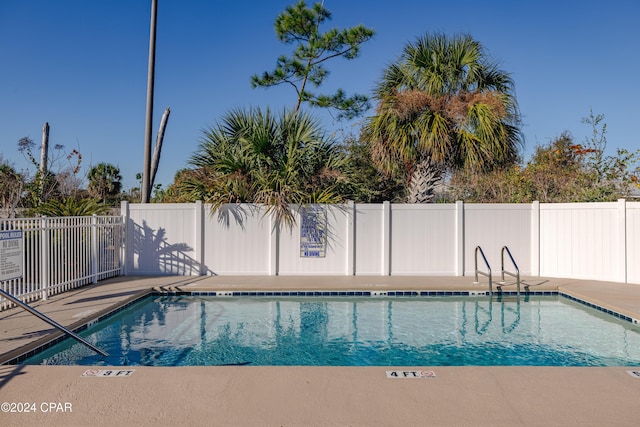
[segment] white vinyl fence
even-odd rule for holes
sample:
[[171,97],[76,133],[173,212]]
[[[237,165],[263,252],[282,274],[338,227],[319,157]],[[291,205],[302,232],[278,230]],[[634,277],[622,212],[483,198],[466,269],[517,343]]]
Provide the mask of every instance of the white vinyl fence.
[[[640,202],[619,201],[610,203],[533,204],[389,204],[354,204],[293,207],[296,224],[292,227],[277,224],[264,207],[246,204],[227,205],[213,215],[206,204],[123,204],[121,217],[109,216],[13,219],[0,219],[0,230],[23,230],[23,277],[2,282],[2,289],[28,302],[121,274],[136,275],[417,275],[472,276],[474,272],[474,253],[476,246],[481,246],[496,277],[500,271],[502,247],[508,246],[523,275],[601,280],[640,284]],[[9,302],[0,298],[0,310],[8,308]]]
[[[21,278],[9,280],[1,283],[2,289],[26,302],[37,300],[107,278],[121,275],[123,262],[122,227],[122,218],[118,216],[93,216],[89,217],[73,217],[6,219],[0,220],[0,230],[23,230],[23,274]],[[0,311],[10,306],[10,302],[0,297]]]
[[[276,224],[273,217],[262,207],[247,204],[227,205],[213,215],[207,204],[123,204],[122,214],[127,226],[124,274],[158,275],[413,275],[473,276],[474,272],[474,253],[476,246],[481,246],[496,276],[500,274],[501,247],[508,246],[523,275],[574,278],[640,283],[640,247],[640,203],[621,201],[609,203],[542,204],[466,204],[462,203],[413,205],[407,204],[372,204],[316,205],[294,208],[296,223],[292,228]],[[507,270],[513,270],[505,259]]]

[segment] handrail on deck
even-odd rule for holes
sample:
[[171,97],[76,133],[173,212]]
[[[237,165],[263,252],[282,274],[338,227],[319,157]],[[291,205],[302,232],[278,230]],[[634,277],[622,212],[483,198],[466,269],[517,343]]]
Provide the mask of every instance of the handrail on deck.
[[81,337],[66,328],[32,307],[0,288],[0,295],[1,295],[27,311],[68,335],[75,339],[99,354],[106,357],[110,355],[107,353],[85,340]]
[[[505,286],[505,274],[509,275],[516,278],[517,292],[518,299],[520,295],[520,288],[521,284],[520,275],[520,271],[508,247],[503,245],[501,252],[501,286]],[[515,273],[505,270],[504,265],[504,255],[505,251],[506,251],[515,269]]]
[[[493,294],[492,285],[492,281],[491,268],[481,247],[477,246],[475,249],[475,284],[479,283],[478,275],[480,274],[488,277],[489,284],[489,288],[490,296],[494,295]],[[481,255],[488,270],[488,273],[483,272],[478,269],[478,251]]]

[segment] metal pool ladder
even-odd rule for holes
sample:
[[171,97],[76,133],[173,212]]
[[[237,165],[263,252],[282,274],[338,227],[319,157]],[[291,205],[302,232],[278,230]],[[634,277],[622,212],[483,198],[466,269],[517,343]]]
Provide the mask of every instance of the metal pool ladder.
[[110,355],[107,353],[85,340],[81,337],[56,322],[27,304],[0,288],[0,295],[1,295],[27,311],[32,314],[48,323],[54,327],[75,339],[99,354],[106,357]]
[[[474,284],[479,284],[479,280],[478,275],[480,274],[484,276],[488,277],[489,285],[489,290],[491,298],[493,294],[492,283],[491,268],[481,247],[477,246],[475,249],[475,280]],[[478,269],[478,252],[480,253],[488,270],[488,274]]]
[[[501,286],[505,286],[505,274],[509,275],[516,278],[516,282],[517,296],[519,299],[520,295],[520,288],[521,284],[519,267],[517,265],[510,251],[507,246],[503,246],[501,252]],[[515,274],[514,272],[506,271],[504,267],[504,258],[505,250],[508,255],[515,270]]]

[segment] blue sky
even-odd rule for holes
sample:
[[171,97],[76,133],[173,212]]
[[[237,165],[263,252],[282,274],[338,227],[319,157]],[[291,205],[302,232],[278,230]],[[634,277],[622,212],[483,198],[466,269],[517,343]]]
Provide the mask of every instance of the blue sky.
[[[385,66],[397,58],[405,44],[428,32],[467,33],[477,39],[515,80],[517,97],[523,117],[527,159],[536,145],[544,144],[567,129],[581,143],[591,130],[579,121],[592,110],[605,115],[609,148],[640,149],[640,141],[635,126],[640,117],[640,95],[636,79],[640,69],[638,21],[640,17],[640,4],[635,0],[613,0],[608,2],[559,0],[530,2],[503,0],[440,2],[417,0],[324,0],[334,17],[323,29],[363,24],[376,30],[376,37],[363,46],[360,57],[352,61],[335,60],[326,64],[331,73],[324,88],[328,92],[340,87],[351,93],[369,94]],[[18,140],[27,135],[39,145],[44,121],[51,125],[50,143],[81,151],[85,173],[92,164],[109,161],[120,168],[125,188],[136,186],[135,174],[142,171],[145,122],[147,64],[151,0],[0,0],[0,154],[20,170],[29,166],[15,147]],[[157,181],[166,187],[197,149],[202,130],[217,123],[231,109],[249,107],[292,108],[295,100],[292,88],[251,89],[250,75],[273,69],[277,55],[291,53],[290,47],[277,42],[273,27],[274,18],[295,0],[232,1],[160,0],[158,10],[154,124],[154,140],[164,108],[171,108]],[[328,130],[357,133],[358,122],[339,124],[318,112]]]

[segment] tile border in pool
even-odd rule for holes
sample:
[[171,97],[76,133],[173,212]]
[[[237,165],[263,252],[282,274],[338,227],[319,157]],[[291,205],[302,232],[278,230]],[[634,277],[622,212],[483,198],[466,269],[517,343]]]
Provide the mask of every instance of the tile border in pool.
[[596,304],[590,302],[561,291],[557,293],[563,297],[602,312],[613,316],[621,320],[627,321],[634,324],[640,324],[640,319],[637,319]]
[[[399,290],[381,290],[377,291],[351,290],[332,291],[316,290],[266,291],[262,290],[248,291],[174,291],[163,289],[154,288],[141,292],[128,300],[97,313],[79,325],[75,324],[68,329],[77,333],[117,313],[149,296],[200,296],[225,298],[232,297],[372,297],[441,297],[466,296],[489,296],[489,291]],[[574,296],[562,291],[529,291],[521,292],[521,296],[560,296],[610,315],[621,320],[640,325],[640,320]],[[24,350],[17,349],[18,355],[1,363],[3,365],[15,365],[36,354],[43,351],[67,338],[65,334],[55,331],[55,337],[43,344],[34,344],[25,346]],[[495,295],[501,297],[517,297],[517,291],[495,291]]]
[[[251,291],[245,290],[241,291],[168,291],[157,292],[158,294],[174,296],[199,296],[222,297],[280,297],[284,296],[291,297],[356,297],[438,297],[461,296],[489,296],[489,291],[457,291],[431,290],[427,291],[419,290],[387,290],[373,291],[351,290],[337,291],[315,290],[271,291]],[[555,296],[559,295],[559,291],[532,291],[528,292],[521,292],[521,296]],[[497,296],[506,296],[513,297],[517,296],[517,292],[513,291],[493,292]]]

